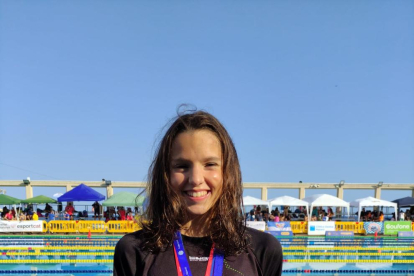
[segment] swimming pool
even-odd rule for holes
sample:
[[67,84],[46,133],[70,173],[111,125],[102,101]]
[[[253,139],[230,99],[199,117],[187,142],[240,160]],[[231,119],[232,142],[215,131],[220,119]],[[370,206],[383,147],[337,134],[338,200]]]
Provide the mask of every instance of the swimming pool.
[[[397,276],[404,275],[414,275],[414,239],[390,237],[373,238],[375,237],[332,238],[320,237],[297,236],[289,238],[279,237],[284,253],[283,275],[296,276],[309,274],[316,275],[393,275]],[[0,275],[50,275],[105,276],[112,275],[112,263],[114,247],[121,236],[105,236],[97,235],[90,238],[83,236],[43,236],[27,235],[23,236],[11,235],[0,237]]]
[[388,275],[409,275],[414,274],[414,239],[404,239],[393,237],[383,237],[379,238],[369,237],[360,237],[356,236],[351,238],[304,237],[280,238],[284,253],[284,258],[283,275],[299,275],[303,274],[322,275],[340,275],[344,274],[353,275],[371,275],[375,274]]

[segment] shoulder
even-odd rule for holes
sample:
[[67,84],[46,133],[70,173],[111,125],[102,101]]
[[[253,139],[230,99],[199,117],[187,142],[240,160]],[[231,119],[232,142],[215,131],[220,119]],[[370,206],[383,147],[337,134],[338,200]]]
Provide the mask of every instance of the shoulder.
[[143,240],[143,231],[141,230],[133,233],[127,234],[120,239],[117,244],[115,248],[115,252],[119,251],[130,250],[139,250],[139,246]]
[[250,238],[250,242],[254,249],[260,249],[263,247],[271,247],[275,249],[280,249],[281,251],[281,246],[279,241],[273,236],[267,233],[251,228],[246,228],[246,231]]
[[143,231],[138,231],[126,235],[119,240],[115,248],[114,261],[114,275],[119,276],[135,275],[137,271],[140,271],[144,265],[143,264],[148,254],[140,249],[140,245],[143,240]]
[[269,234],[264,232],[249,228],[248,227],[246,231],[249,237],[249,249],[256,259],[257,264],[262,272],[262,275],[267,276],[272,276],[281,275],[282,269],[283,257],[283,253],[282,248],[280,242],[276,238]]

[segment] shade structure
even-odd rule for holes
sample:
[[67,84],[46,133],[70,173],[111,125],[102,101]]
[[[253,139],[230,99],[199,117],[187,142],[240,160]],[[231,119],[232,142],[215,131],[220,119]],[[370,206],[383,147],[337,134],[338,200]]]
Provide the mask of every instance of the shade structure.
[[67,192],[58,198],[59,203],[60,202],[77,201],[100,201],[105,199],[105,196],[96,191],[82,183],[80,185]]
[[145,198],[144,196],[138,196],[137,194],[129,192],[120,192],[113,195],[102,203],[103,206],[142,206]]
[[23,200],[20,201],[23,203],[33,203],[37,204],[48,203],[56,203],[58,202],[54,199],[43,195],[40,195],[35,197]]
[[2,194],[0,194],[0,204],[11,205],[15,204],[19,204],[21,201],[22,200],[13,197]]
[[363,207],[380,206],[387,207],[391,207],[395,209],[395,218],[397,221],[397,203],[392,202],[375,198],[373,197],[366,197],[364,198],[356,199],[350,203],[350,206],[359,208],[358,209],[358,221],[360,221],[361,213],[361,211]]
[[397,204],[399,208],[402,207],[409,207],[414,206],[414,197],[405,197],[403,198],[397,199],[392,201],[392,202],[397,203]]
[[309,203],[305,201],[293,197],[287,196],[283,196],[279,197],[269,200],[270,207],[272,210],[272,206],[305,206],[308,210]]
[[249,196],[245,196],[244,198],[243,196],[243,205],[246,206],[260,205],[264,205],[269,206],[269,202],[253,197]]
[[[348,215],[349,217],[349,210],[350,204],[347,202],[337,197],[331,195],[325,194],[317,194],[310,196],[303,199],[303,201],[305,201],[309,203],[309,215],[314,206],[328,207],[346,207],[347,209]],[[310,220],[310,214],[308,217],[309,217]]]

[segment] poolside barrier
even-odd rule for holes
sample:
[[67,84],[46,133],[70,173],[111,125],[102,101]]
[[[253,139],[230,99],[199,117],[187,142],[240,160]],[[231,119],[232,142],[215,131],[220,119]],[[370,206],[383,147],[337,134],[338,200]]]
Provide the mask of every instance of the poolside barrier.
[[[118,233],[122,234],[125,233],[130,233],[141,229],[140,225],[132,221],[110,221],[106,222],[102,221],[68,220],[54,220],[49,222],[43,221],[43,233],[85,233],[98,233],[102,234],[107,233],[113,234]],[[371,233],[364,228],[364,222],[343,222],[335,221],[335,231],[351,231],[355,234],[369,234]],[[308,234],[308,222],[304,221],[290,221],[291,231],[295,234]],[[412,223],[411,227],[414,232],[414,223]]]

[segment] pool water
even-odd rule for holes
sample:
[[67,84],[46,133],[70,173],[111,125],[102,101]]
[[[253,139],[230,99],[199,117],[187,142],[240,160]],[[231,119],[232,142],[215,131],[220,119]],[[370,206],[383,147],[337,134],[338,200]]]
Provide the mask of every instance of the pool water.
[[[404,275],[414,275],[414,239],[399,239],[392,237],[373,238],[369,237],[337,238],[314,237],[302,236],[304,237],[279,238],[284,251],[283,275],[297,276],[310,275],[393,275],[397,276]],[[49,275],[104,276],[112,275],[113,257],[114,247],[121,236],[109,236],[97,235],[90,238],[83,236],[19,236],[13,235],[0,237],[0,275]]]

